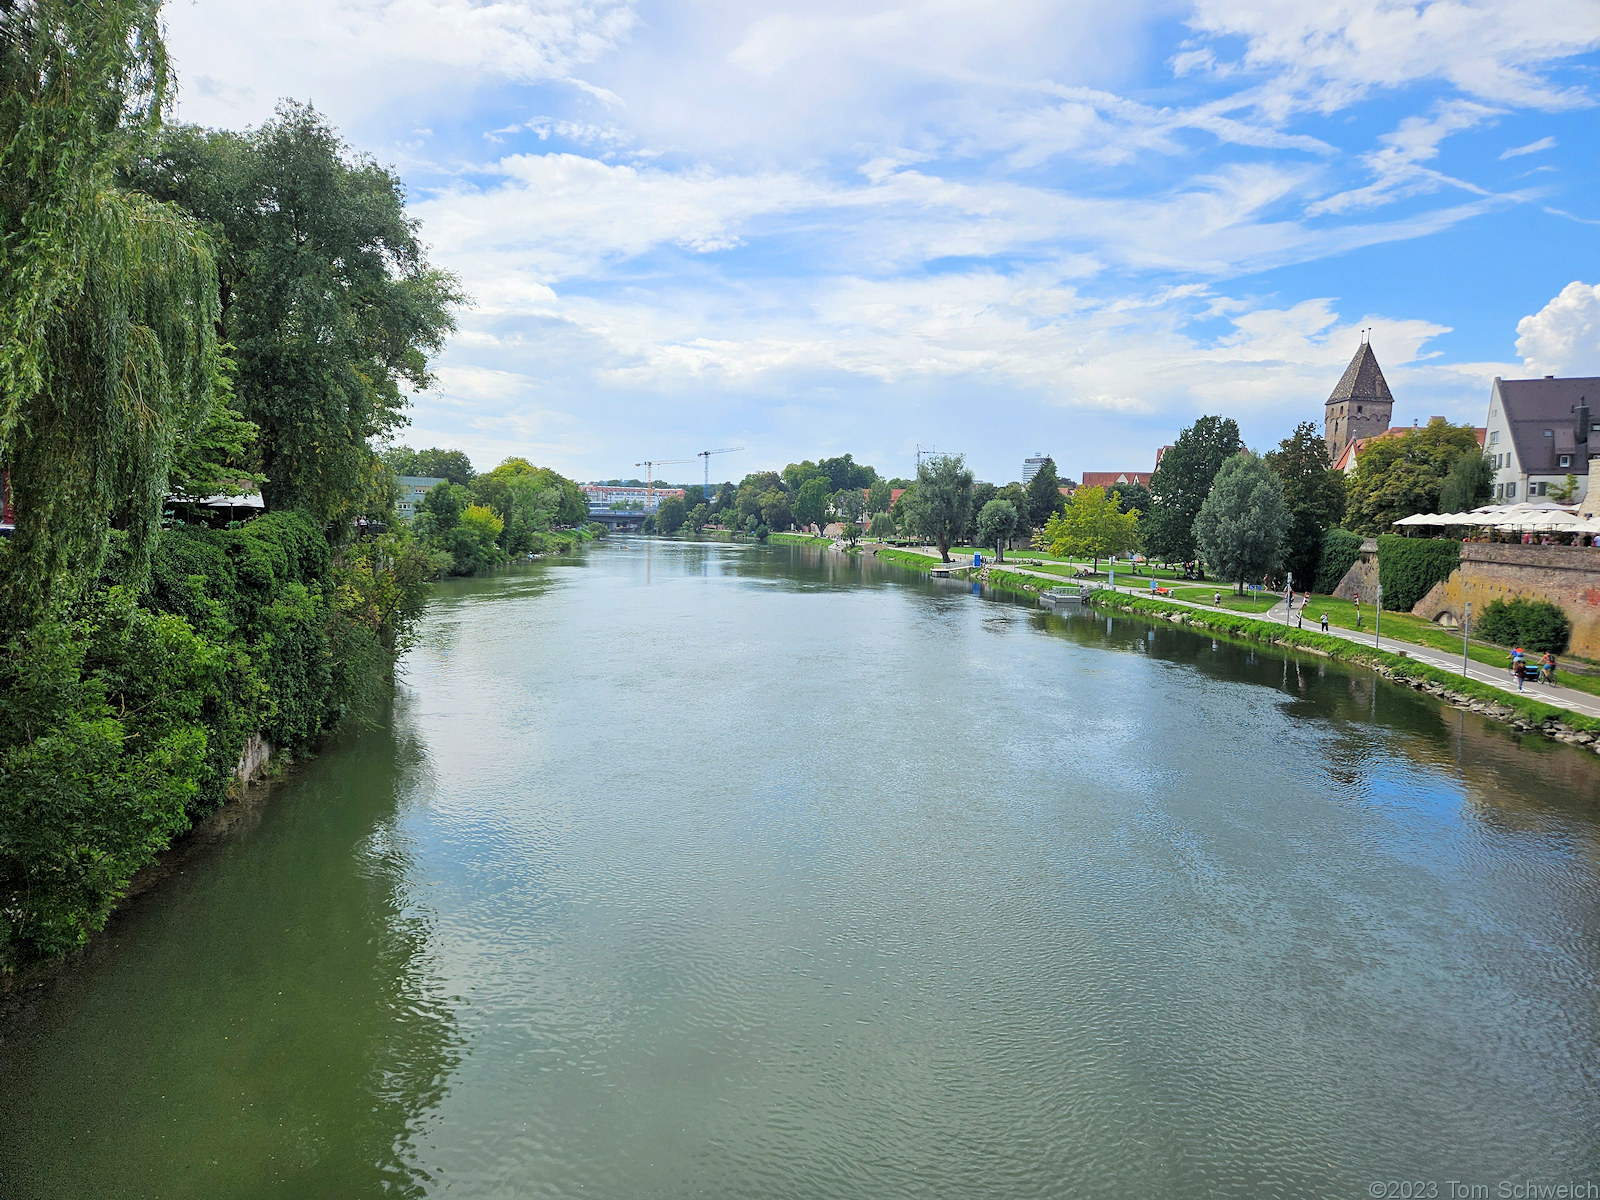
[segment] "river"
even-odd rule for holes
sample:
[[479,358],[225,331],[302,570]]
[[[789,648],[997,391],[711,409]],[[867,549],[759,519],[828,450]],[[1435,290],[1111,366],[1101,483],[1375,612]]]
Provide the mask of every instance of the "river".
[[1600,1180],[1600,758],[1499,727],[1357,672],[1122,619],[1044,613],[1033,604],[814,549],[615,540],[578,556],[439,587],[389,720],[300,767],[227,835],[185,857],[0,1031],[0,1194],[8,1199],[153,1197],[1026,1197],[1364,1196],[1373,1188]]

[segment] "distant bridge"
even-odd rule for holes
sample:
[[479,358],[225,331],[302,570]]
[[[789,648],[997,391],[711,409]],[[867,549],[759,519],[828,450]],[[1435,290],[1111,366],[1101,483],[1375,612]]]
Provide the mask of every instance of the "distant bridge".
[[592,509],[588,515],[588,521],[597,522],[604,525],[611,531],[638,531],[646,515],[643,511],[613,511],[609,509]]

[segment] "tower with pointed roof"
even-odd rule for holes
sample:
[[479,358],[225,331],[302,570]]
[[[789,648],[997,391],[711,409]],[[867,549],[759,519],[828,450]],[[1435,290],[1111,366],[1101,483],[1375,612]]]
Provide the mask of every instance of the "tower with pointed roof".
[[1382,434],[1389,430],[1394,400],[1367,337],[1364,333],[1361,344],[1325,405],[1324,437],[1331,461],[1337,461],[1347,446],[1353,441]]

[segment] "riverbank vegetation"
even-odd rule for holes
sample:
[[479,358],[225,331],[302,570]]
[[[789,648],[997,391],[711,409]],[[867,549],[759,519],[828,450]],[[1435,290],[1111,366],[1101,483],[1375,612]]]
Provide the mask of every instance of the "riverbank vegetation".
[[[288,103],[264,126],[241,135],[166,124],[173,85],[154,0],[43,1],[0,8],[0,216],[6,234],[0,284],[0,465],[10,484],[16,532],[0,544],[0,974],[71,951],[99,928],[135,873],[231,790],[242,759],[309,752],[382,692],[443,560],[436,546],[395,527],[391,478],[371,444],[403,424],[407,392],[430,384],[429,362],[450,332],[462,296],[454,279],[428,265],[397,176],[347,148],[312,108]],[[239,525],[202,498],[260,491],[266,514]]]

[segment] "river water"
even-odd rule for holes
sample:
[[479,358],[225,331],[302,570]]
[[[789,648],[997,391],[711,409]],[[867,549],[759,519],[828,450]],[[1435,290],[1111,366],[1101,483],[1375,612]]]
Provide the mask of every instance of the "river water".
[[1130,621],[1055,614],[885,565],[804,549],[618,540],[576,558],[440,586],[389,721],[303,766],[245,821],[131,904],[102,940],[0,1029],[0,1196],[49,1197],[1198,1197],[1428,1195],[1427,1190],[1600,1180],[1600,758],[1515,734],[1365,675]]

